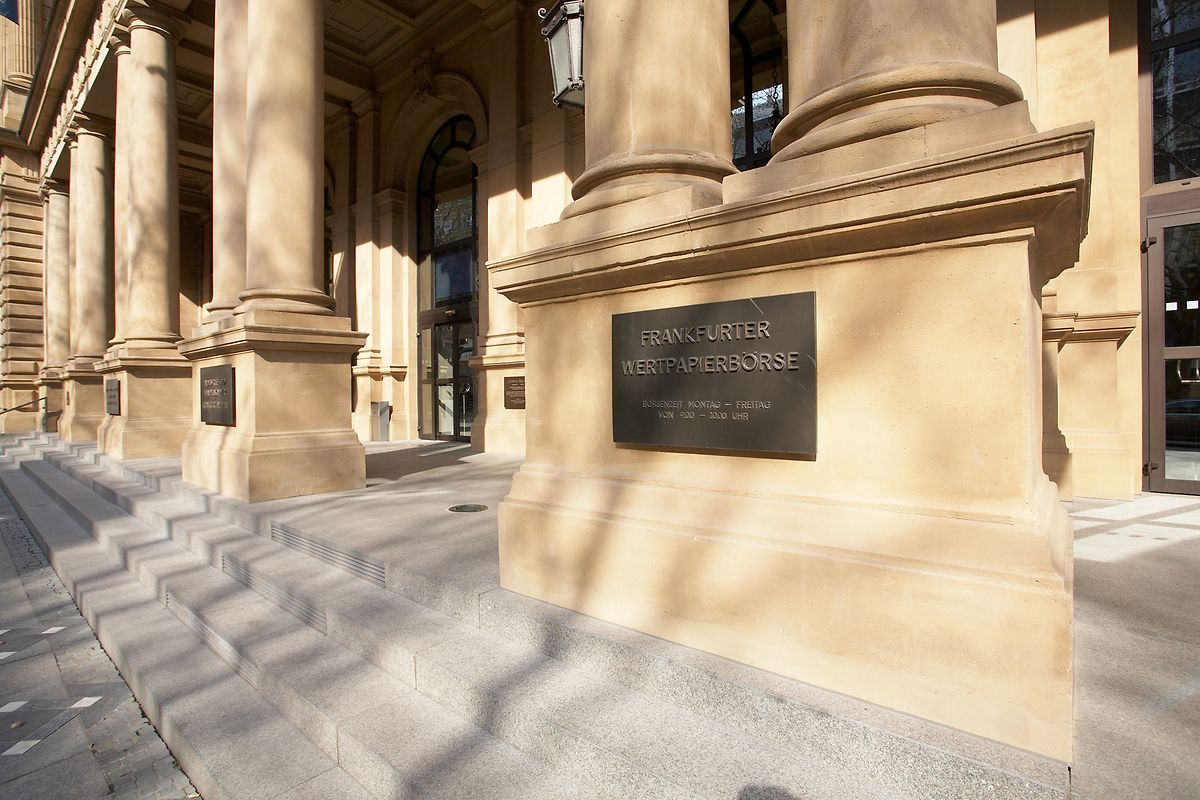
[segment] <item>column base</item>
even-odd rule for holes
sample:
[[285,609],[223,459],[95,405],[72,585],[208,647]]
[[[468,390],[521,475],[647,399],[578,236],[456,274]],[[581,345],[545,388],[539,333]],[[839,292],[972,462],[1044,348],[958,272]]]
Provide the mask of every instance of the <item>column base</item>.
[[0,408],[12,410],[0,415],[0,433],[10,434],[35,432],[41,430],[42,422],[42,409],[40,404],[36,402],[38,398],[38,388],[31,382],[26,385],[9,385],[0,387]]
[[[403,441],[417,439],[416,415],[408,412],[416,399],[410,396],[407,366],[400,364],[392,364],[385,366],[355,367],[353,371],[355,384],[355,398],[352,426],[361,441]],[[386,419],[384,413],[382,404],[386,404]]]
[[1048,477],[1058,488],[1058,495],[1061,501],[1073,500],[1074,490],[1072,472],[1072,453],[1066,442],[1065,437],[1060,433],[1045,433],[1043,439],[1043,466]]
[[1078,496],[1119,500],[1130,500],[1141,490],[1141,478],[1136,469],[1137,462],[1126,436],[1118,432],[1106,431],[1087,431],[1067,430],[1065,435],[1070,443],[1073,491]]
[[[180,350],[192,363],[193,381],[199,388],[201,400],[194,408],[191,429],[183,445],[183,480],[243,501],[252,502],[365,487],[365,451],[351,425],[351,356],[359,350],[366,335],[350,330],[349,319],[269,311],[251,311],[202,326],[195,337],[181,343]],[[225,402],[206,397],[202,378],[205,368],[228,365],[233,368],[233,425],[205,422],[202,415],[205,402]]]
[[53,433],[59,432],[60,422],[63,412],[64,392],[61,371],[57,369],[43,369],[37,383],[39,397],[42,398],[41,412],[43,416],[43,431]]
[[[1032,519],[955,519],[956,509],[900,510],[884,505],[836,505],[836,498],[734,496],[755,488],[732,480],[729,489],[652,486],[638,481],[591,478],[526,465],[499,509],[500,580],[504,588],[646,633],[1069,762],[1072,750],[1072,589],[1050,565],[1048,542],[1067,542],[1072,526],[1050,483],[1043,484]],[[1011,545],[1013,562],[1043,555],[1042,567],[1012,569],[999,559],[988,568],[947,556],[950,542],[974,542],[996,554]],[[687,456],[676,457],[681,471],[689,466]]]
[[114,355],[99,363],[97,370],[105,382],[119,381],[119,414],[107,414],[98,431],[99,450],[120,460],[179,456],[192,422],[192,365],[181,357]]
[[64,410],[60,422],[60,434],[64,440],[72,443],[97,441],[99,428],[105,420],[105,401],[102,377],[93,370],[85,369],[81,363],[70,367],[65,372],[65,379],[63,384],[64,400]]
[[[725,204],[676,222],[640,226],[616,236],[584,230],[571,219],[537,235],[544,248],[488,265],[493,287],[520,303],[527,341],[528,455],[499,511],[500,580],[506,589],[1064,761],[1073,756],[1072,539],[1070,521],[1043,469],[1041,287],[1076,260],[1086,218],[1091,133],[1083,128],[1024,135],[1020,109],[1002,109],[979,117],[929,126],[912,135],[916,155],[881,172],[854,174],[852,153],[832,151],[727,178]],[[774,417],[707,415],[713,426],[657,446],[652,437],[618,440],[613,387],[624,407],[711,408],[717,397],[759,402],[759,383],[717,371],[701,390],[671,374],[613,364],[614,316],[692,307],[696,325],[733,322],[712,304],[812,292],[816,385],[796,385],[815,401]],[[645,363],[743,352],[751,345],[695,342],[657,344]],[[812,420],[815,449],[771,455],[758,436]],[[1014,138],[990,144],[988,127],[1013,122]],[[664,412],[657,417],[689,426],[694,416]],[[732,427],[752,422],[760,427],[739,439]]]

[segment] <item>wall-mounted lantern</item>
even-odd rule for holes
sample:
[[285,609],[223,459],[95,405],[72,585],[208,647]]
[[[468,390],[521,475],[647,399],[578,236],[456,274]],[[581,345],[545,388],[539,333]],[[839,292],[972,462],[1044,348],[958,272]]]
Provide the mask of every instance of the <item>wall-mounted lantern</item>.
[[565,104],[584,107],[583,50],[583,28],[584,0],[558,0],[550,10],[540,9],[538,13],[544,25],[540,31],[548,42],[551,64],[554,96],[552,101],[558,106]]

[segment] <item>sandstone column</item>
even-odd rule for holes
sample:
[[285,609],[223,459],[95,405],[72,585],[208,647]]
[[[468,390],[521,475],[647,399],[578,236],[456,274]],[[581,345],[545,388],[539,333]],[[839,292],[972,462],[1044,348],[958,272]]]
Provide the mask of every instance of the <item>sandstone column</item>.
[[130,216],[129,197],[131,159],[133,148],[132,112],[133,108],[132,61],[128,31],[114,34],[109,44],[115,56],[117,72],[116,122],[114,176],[114,337],[111,344],[118,345],[124,341],[124,334],[128,321],[128,237],[127,224]]
[[880,3],[869,0],[792,0],[786,13],[790,112],[777,128],[772,142],[776,160],[784,160],[858,141],[870,139],[1018,101],[1022,97],[1018,84],[997,70],[996,11],[994,0],[937,1],[913,0]]
[[129,53],[121,55],[122,43],[118,41],[118,159],[116,195],[127,207],[118,229],[125,237],[116,249],[126,263],[117,265],[118,276],[124,275],[126,300],[116,306],[125,313],[120,337],[97,370],[105,376],[109,395],[108,414],[99,436],[101,450],[121,459],[178,455],[190,426],[191,366],[179,353],[179,245],[178,154],[175,88],[174,40],[182,31],[188,19],[159,5],[136,1],[127,6],[124,20],[129,28]]
[[36,65],[37,45],[39,36],[38,7],[41,3],[36,0],[17,0],[19,23],[8,37],[5,49],[6,63],[6,80],[19,82],[27,86],[32,81],[33,71]]
[[207,321],[230,316],[239,303],[239,295],[246,289],[246,48],[247,0],[218,0],[215,9],[215,22],[213,128],[213,242],[212,299],[205,307]]
[[[184,479],[248,502],[364,486],[365,451],[351,427],[350,361],[366,337],[351,330],[349,318],[332,316],[330,299],[323,290],[323,4],[315,0],[255,0],[247,5],[245,37],[241,40],[225,25],[218,26],[217,54],[243,47],[246,53],[246,108],[244,119],[246,158],[246,287],[232,316],[208,320],[180,348],[192,364],[197,400],[183,458]],[[238,120],[232,113],[214,121],[215,141],[236,140]]]
[[44,363],[38,382],[40,396],[44,398],[44,410],[48,430],[56,432],[63,410],[63,371],[70,354],[69,324],[70,320],[70,262],[69,195],[52,182],[48,182],[45,190],[43,298]]
[[265,310],[330,315],[331,298],[323,291],[323,188],[324,138],[323,5],[316,0],[256,0],[248,5],[247,41],[254,43],[247,52],[246,137],[247,169],[246,208],[246,289],[242,294],[242,310]]
[[71,188],[74,207],[72,236],[75,252],[71,284],[71,329],[72,352],[66,368],[66,408],[61,432],[68,441],[94,441],[104,416],[103,388],[95,367],[105,353],[112,331],[113,302],[112,291],[112,248],[113,238],[111,133],[100,123],[82,120],[76,132],[77,146],[72,150]]
[[593,0],[587,4],[585,31],[587,113],[585,117],[587,168],[573,186],[574,203],[564,211],[564,218],[676,189],[691,188],[694,194],[662,207],[657,215],[720,203],[720,179],[733,172],[730,126],[729,14],[727,0],[691,0],[687,3],[632,0]]
[[46,345],[43,374],[61,370],[65,366],[70,354],[69,326],[70,322],[69,201],[68,193],[57,187],[52,186],[46,190],[45,247],[46,257],[44,279],[44,326]]

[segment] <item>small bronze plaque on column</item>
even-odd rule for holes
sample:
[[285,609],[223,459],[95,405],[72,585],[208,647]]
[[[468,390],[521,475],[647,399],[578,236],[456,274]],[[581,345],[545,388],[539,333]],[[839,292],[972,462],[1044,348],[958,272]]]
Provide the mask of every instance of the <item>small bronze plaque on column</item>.
[[817,378],[814,292],[807,292],[617,314],[612,316],[612,413],[614,442],[702,450],[808,456],[817,454]]
[[200,388],[201,420],[203,424],[226,426],[235,426],[236,414],[236,399],[234,369],[232,365],[219,365],[200,369]]
[[525,376],[504,377],[504,400],[506,409],[526,409],[525,383]]
[[121,393],[119,380],[105,380],[106,414],[118,417],[121,413]]

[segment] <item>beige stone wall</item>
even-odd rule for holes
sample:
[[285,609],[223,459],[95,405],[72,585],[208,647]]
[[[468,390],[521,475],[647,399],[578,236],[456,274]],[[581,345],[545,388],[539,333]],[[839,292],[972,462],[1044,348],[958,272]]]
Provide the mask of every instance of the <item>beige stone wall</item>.
[[1057,295],[1057,312],[1071,317],[1059,357],[1059,422],[1070,453],[1065,483],[1079,496],[1127,498],[1140,490],[1142,454],[1142,357],[1139,157],[1143,143],[1138,113],[1137,20],[1135,3],[1100,0],[999,0],[998,5],[999,67],[1022,85],[1035,125],[1042,131],[1088,119],[1096,123],[1089,233],[1082,244],[1079,262],[1046,288]]
[[556,221],[570,200],[571,184],[583,166],[582,112],[552,106],[544,43],[532,16],[510,12],[487,17],[467,35],[416,55],[404,70],[381,81],[378,93],[366,96],[333,121],[326,131],[326,163],[331,189],[329,228],[332,234],[339,314],[347,314],[370,338],[356,360],[354,426],[361,440],[373,438],[371,403],[389,402],[391,417],[388,439],[416,439],[419,435],[417,285],[417,171],[428,143],[443,122],[462,113],[474,119],[478,134],[472,157],[478,170],[479,282],[476,447],[493,452],[524,453],[524,412],[502,408],[503,377],[523,374],[523,327],[517,306],[488,288],[485,262],[523,251],[525,231]]
[[[8,153],[0,162],[0,349],[0,408],[11,408],[35,399],[38,391],[34,385],[43,356],[42,323],[42,280],[43,206],[38,196],[31,159],[22,160],[15,153]],[[40,411],[34,406],[26,410],[0,416],[0,432],[19,432],[35,429]]]

